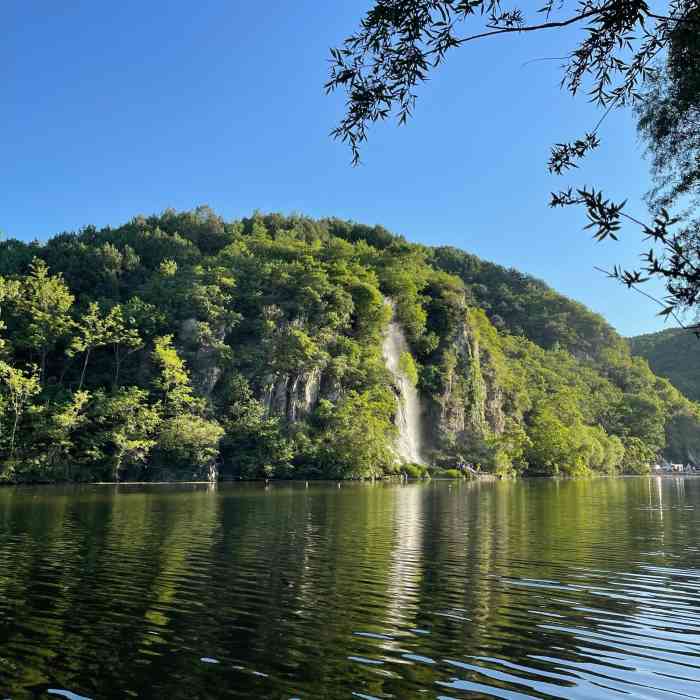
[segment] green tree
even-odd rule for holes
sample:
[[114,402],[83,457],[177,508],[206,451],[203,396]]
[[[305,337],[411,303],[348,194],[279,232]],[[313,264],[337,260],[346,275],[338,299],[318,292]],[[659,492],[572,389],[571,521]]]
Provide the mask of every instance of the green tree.
[[96,394],[91,413],[94,429],[91,435],[91,444],[86,450],[96,466],[106,465],[109,470],[108,477],[119,481],[123,471],[133,468],[146,468],[152,451],[158,441],[158,429],[161,423],[159,411],[148,403],[148,391],[135,387],[127,387],[109,395],[103,392]]
[[85,446],[76,441],[77,434],[84,428],[89,421],[87,409],[90,399],[90,393],[79,390],[70,396],[69,401],[53,406],[49,418],[46,433],[46,463],[48,468],[53,470],[57,467],[63,467],[65,477],[70,479],[73,465],[78,464],[86,459]]
[[159,372],[153,383],[154,387],[160,394],[163,404],[163,408],[166,416],[174,416],[180,413],[197,407],[200,403],[194,395],[190,382],[190,377],[185,364],[178,354],[173,344],[173,337],[169,335],[156,338],[152,355],[153,360]]
[[82,390],[90,356],[92,351],[109,343],[106,319],[102,314],[98,302],[91,302],[86,312],[82,316],[78,328],[78,333],[73,338],[66,353],[71,357],[79,353],[83,353],[83,360],[78,387],[78,391]]
[[160,461],[164,464],[187,468],[208,467],[215,461],[219,453],[219,443],[224,433],[223,429],[217,422],[192,414],[182,414],[165,419],[161,425],[159,433],[158,446],[164,458]]
[[[156,338],[153,359],[159,370],[159,374],[153,384],[162,397],[161,402],[163,417],[159,432],[158,445],[161,465],[171,465],[177,468],[211,468],[217,458],[219,442],[224,432],[218,422],[205,418],[202,414],[204,410],[204,402],[194,395],[185,363],[179,356],[173,345],[171,336]],[[212,479],[213,471],[207,476]]]
[[14,457],[15,452],[17,432],[20,421],[34,397],[39,394],[41,387],[37,368],[33,367],[26,372],[13,367],[4,361],[0,361],[0,380],[2,384],[5,404],[10,408],[13,415],[10,437],[9,454]]
[[396,405],[395,398],[389,390],[377,388],[363,393],[351,391],[336,406],[324,400],[319,410],[321,420],[324,427],[320,436],[318,457],[322,473],[338,478],[363,478],[377,476],[394,471],[397,459],[391,447],[397,431],[392,420]]
[[30,265],[29,274],[22,279],[20,294],[15,298],[14,305],[22,316],[19,332],[17,338],[17,345],[25,347],[31,352],[38,353],[40,371],[39,375],[41,384],[45,384],[47,355],[53,350],[57,342],[69,333],[73,324],[69,312],[75,300],[60,274],[50,276],[48,268],[42,260],[35,258]]
[[649,473],[657,455],[656,450],[651,446],[645,444],[640,438],[634,437],[630,437],[625,440],[625,450],[624,457],[622,461],[622,468],[625,473],[638,474]]
[[265,408],[257,401],[244,377],[239,375],[231,377],[228,383],[229,406],[223,420],[224,436],[221,443],[221,452],[223,472],[248,479],[290,475],[294,451],[292,441],[283,434],[278,417],[269,417],[265,415]]
[[[105,319],[105,341],[112,346],[114,357],[114,372],[113,389],[117,389],[119,385],[121,368],[125,358],[143,347],[143,342],[135,325],[136,321],[133,316],[125,316],[124,306],[117,304],[109,311]],[[128,306],[127,313],[132,310]]]

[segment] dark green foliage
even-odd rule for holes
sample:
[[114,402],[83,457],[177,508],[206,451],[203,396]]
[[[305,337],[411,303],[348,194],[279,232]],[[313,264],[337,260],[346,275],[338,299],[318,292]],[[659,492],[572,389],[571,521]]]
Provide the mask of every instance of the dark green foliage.
[[654,373],[668,379],[671,383],[691,400],[700,402],[700,341],[693,333],[682,329],[669,329],[657,333],[638,336],[629,340],[632,353],[646,359]]
[[542,347],[549,349],[560,347],[578,356],[596,356],[607,348],[619,347],[622,342],[620,338],[604,319],[581,304],[557,293],[540,280],[514,269],[508,269],[453,248],[441,247],[434,249],[434,264],[464,281],[474,303],[485,310],[491,321],[498,328],[506,328],[513,334],[525,336]]
[[228,224],[204,207],[196,211],[137,218],[122,227],[62,234],[43,246],[4,242],[0,283],[0,478],[7,480],[91,480],[237,478],[373,478],[403,473],[417,479],[428,474],[423,465],[402,464],[395,451],[398,388],[384,362],[382,344],[392,312],[405,333],[410,352],[403,351],[398,362],[406,382],[417,385],[425,416],[425,456],[443,475],[461,476],[460,464],[505,476],[526,473],[575,475],[643,470],[662,453],[681,461],[700,453],[699,408],[650,371],[645,362],[631,357],[626,344],[601,318],[534,279],[451,248],[428,249],[382,230],[346,222],[260,214]]

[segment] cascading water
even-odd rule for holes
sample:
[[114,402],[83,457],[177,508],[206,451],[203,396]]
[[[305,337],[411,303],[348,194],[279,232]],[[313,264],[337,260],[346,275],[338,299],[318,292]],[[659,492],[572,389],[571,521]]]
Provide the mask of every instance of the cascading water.
[[403,461],[421,464],[425,463],[421,454],[422,440],[422,421],[420,401],[417,389],[409,379],[402,367],[402,355],[411,353],[402,328],[393,316],[393,304],[387,301],[392,307],[392,318],[384,338],[383,347],[383,353],[387,367],[393,375],[396,386],[400,392],[396,421],[399,432],[398,440],[396,445],[397,451]]

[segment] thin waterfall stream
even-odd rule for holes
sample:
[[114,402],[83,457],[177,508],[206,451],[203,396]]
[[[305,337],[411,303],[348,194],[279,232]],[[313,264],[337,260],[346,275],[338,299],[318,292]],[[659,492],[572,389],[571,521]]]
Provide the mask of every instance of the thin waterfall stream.
[[420,464],[424,463],[422,452],[422,411],[418,391],[402,367],[402,356],[411,354],[403,329],[395,316],[394,304],[390,301],[386,302],[392,307],[392,317],[387,329],[383,343],[383,353],[387,367],[394,377],[395,384],[399,392],[396,421],[399,432],[396,448],[399,455],[403,461]]

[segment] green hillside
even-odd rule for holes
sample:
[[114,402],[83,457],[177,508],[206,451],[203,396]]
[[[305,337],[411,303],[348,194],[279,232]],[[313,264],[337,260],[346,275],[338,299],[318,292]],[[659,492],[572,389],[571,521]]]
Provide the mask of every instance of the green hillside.
[[678,389],[689,398],[695,401],[700,401],[700,340],[691,332],[681,329],[668,329],[657,333],[637,336],[629,339],[632,353],[645,358],[654,372],[658,375],[666,378]]
[[[207,208],[136,218],[121,227],[59,234],[45,243],[0,242],[0,469],[4,480],[207,478],[366,478],[470,463],[501,475],[644,472],[662,451],[670,459],[689,459],[700,450],[700,411],[665,380],[653,375],[645,361],[631,356],[626,342],[599,316],[526,275],[488,263],[456,249],[415,246],[383,229],[342,221],[265,214],[227,223]],[[400,449],[409,384],[418,388],[422,466],[405,465]],[[386,341],[389,322],[406,346],[399,359],[400,376],[387,368]]]

